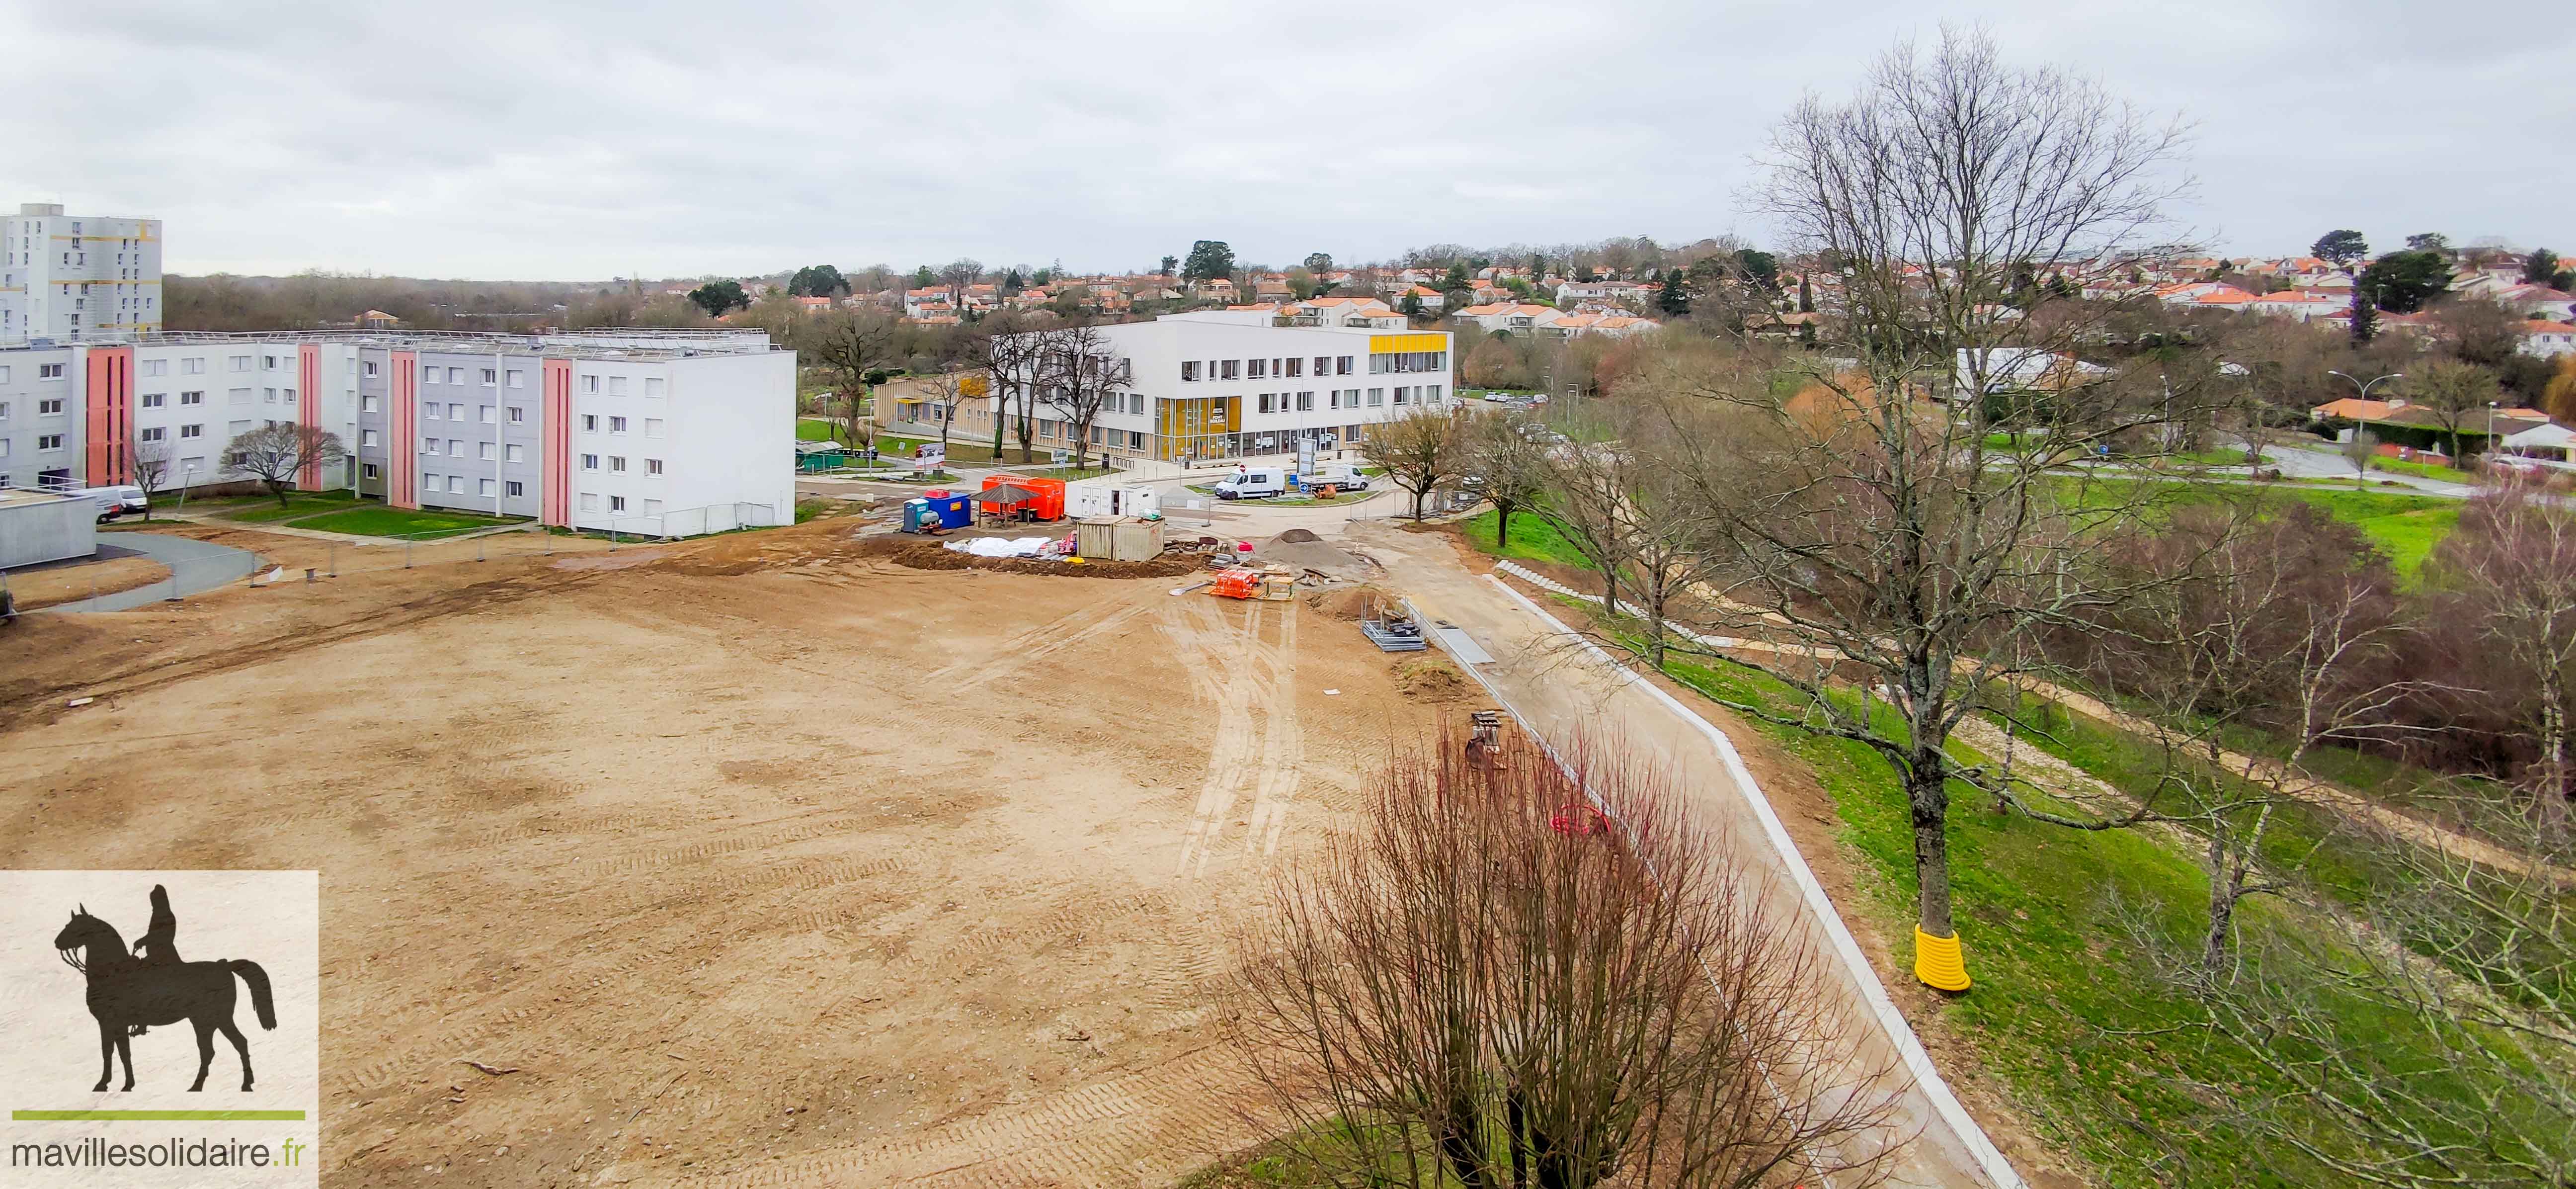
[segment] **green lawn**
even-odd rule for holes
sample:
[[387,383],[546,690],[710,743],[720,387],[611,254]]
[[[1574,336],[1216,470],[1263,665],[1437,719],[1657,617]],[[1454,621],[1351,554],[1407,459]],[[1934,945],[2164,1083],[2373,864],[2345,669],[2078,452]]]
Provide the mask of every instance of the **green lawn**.
[[450,535],[501,524],[524,523],[526,518],[497,519],[490,516],[434,510],[411,510],[373,506],[362,506],[296,521],[294,527],[367,536],[398,537],[425,534]]
[[286,507],[280,508],[274,497],[261,497],[253,502],[243,503],[218,513],[225,519],[251,523],[272,523],[352,507],[361,497],[344,489],[322,492],[290,493]]
[[1549,562],[1584,569],[1594,568],[1556,529],[1541,518],[1526,511],[1516,512],[1511,519],[1509,545],[1498,549],[1496,543],[1499,511],[1489,507],[1457,524],[1474,548],[1484,553],[1517,560]]
[[[2185,1080],[2259,1094],[2284,1088],[2244,1050],[2192,1030],[2138,1037],[2189,1023],[2198,1009],[2144,972],[2127,920],[2142,920],[2159,948],[2193,946],[2206,906],[2206,876],[2168,835],[2132,830],[2081,832],[1989,812],[1984,796],[1955,785],[1949,826],[1955,908],[1975,988],[1936,1009],[1974,1049],[1949,1053],[1951,1061],[1974,1061],[1999,1078],[2031,1125],[2090,1164],[2102,1184],[2143,1187],[2200,1181],[2287,1186],[2334,1183],[2334,1178],[2292,1150],[2258,1147],[2182,1088]],[[1840,837],[1862,864],[1863,902],[1842,907],[1872,917],[1885,937],[1907,938],[1913,920],[1911,827],[1903,793],[1882,760],[1859,744],[1764,727],[1783,748],[1810,767],[1837,807]],[[2052,749],[2117,786],[2142,779],[2135,745],[2093,733]],[[1676,662],[1671,674],[1693,688],[1782,706],[1781,696],[1737,672]],[[2257,900],[2239,910],[2248,934],[2314,932],[2318,926],[2275,901]],[[2336,1006],[2353,1034],[2405,1041],[2401,1024],[2346,1002]],[[2334,880],[2367,878],[2354,871],[2329,871]]]
[[2282,494],[2316,504],[2338,520],[2355,526],[2386,555],[2401,578],[2411,578],[2434,547],[2456,527],[2463,508],[2461,500],[2435,496],[2377,491],[2314,487],[2285,489]]
[[839,426],[837,422],[818,418],[799,418],[796,423],[796,439],[800,441],[833,441],[839,438]]

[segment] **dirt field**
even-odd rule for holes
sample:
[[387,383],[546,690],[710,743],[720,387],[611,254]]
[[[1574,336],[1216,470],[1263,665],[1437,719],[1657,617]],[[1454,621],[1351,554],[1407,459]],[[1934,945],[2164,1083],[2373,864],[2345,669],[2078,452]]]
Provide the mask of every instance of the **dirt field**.
[[[0,641],[0,804],[15,825],[0,852],[10,866],[319,868],[323,887],[325,1183],[339,1185],[486,1184],[1158,1183],[1255,1138],[1208,997],[1228,966],[1223,935],[1266,873],[1348,820],[1365,769],[1458,704],[1413,700],[1347,622],[1301,605],[1166,597],[1172,580],[1104,581],[900,568],[849,541],[846,521],[671,546],[361,574],[320,585],[217,592],[165,611],[27,618]],[[489,1077],[463,1060],[520,1070]]]
[[147,557],[129,556],[13,573],[7,582],[21,611],[85,599],[95,594],[114,593],[168,578],[170,569]]

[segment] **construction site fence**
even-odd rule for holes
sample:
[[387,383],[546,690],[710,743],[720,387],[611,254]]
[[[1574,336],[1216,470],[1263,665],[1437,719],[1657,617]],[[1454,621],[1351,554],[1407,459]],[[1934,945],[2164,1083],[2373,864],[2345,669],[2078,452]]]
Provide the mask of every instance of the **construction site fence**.
[[666,540],[724,532],[746,527],[762,527],[780,524],[775,506],[769,504],[736,502],[715,504],[648,515],[611,518],[608,534],[611,542],[643,540]]

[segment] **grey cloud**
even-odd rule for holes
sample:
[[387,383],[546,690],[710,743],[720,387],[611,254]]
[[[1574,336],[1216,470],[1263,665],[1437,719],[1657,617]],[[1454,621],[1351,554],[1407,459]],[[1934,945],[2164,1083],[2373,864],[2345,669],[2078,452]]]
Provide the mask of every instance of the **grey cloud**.
[[2290,252],[2331,226],[2359,226],[2379,244],[2426,229],[2576,248],[2560,214],[2576,170],[2558,149],[2576,100],[2554,81],[2576,38],[2556,5],[2224,0],[2068,5],[2019,0],[1933,5],[1854,0],[1825,13],[1810,3],[1378,5],[1356,10],[1172,2],[708,5],[703,3],[213,4],[104,0],[69,8],[0,0],[0,29],[23,31],[0,198],[167,219],[173,271],[339,269],[431,275],[562,279],[766,270],[812,262],[1041,261],[1124,269],[1222,237],[1245,259],[1285,263],[1317,249],[1359,261],[1427,242],[1554,242],[1642,232],[1667,240],[1764,231],[1738,200],[1765,129],[1804,92],[1847,93],[1875,53],[1901,36],[1932,37],[1941,21],[1985,22],[2017,61],[2063,65],[2193,122],[2197,194],[2175,213],[2229,252]]

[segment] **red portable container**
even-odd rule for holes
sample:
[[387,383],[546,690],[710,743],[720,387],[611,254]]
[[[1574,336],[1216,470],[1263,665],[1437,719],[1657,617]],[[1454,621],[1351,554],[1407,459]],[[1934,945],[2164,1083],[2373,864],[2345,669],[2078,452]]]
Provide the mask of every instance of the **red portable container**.
[[1033,492],[1035,498],[1019,506],[1031,510],[1038,520],[1053,521],[1064,518],[1067,504],[1066,484],[1064,480],[1045,478],[1026,478],[1002,474],[986,476],[983,481],[983,490],[1006,484],[1018,486]]

